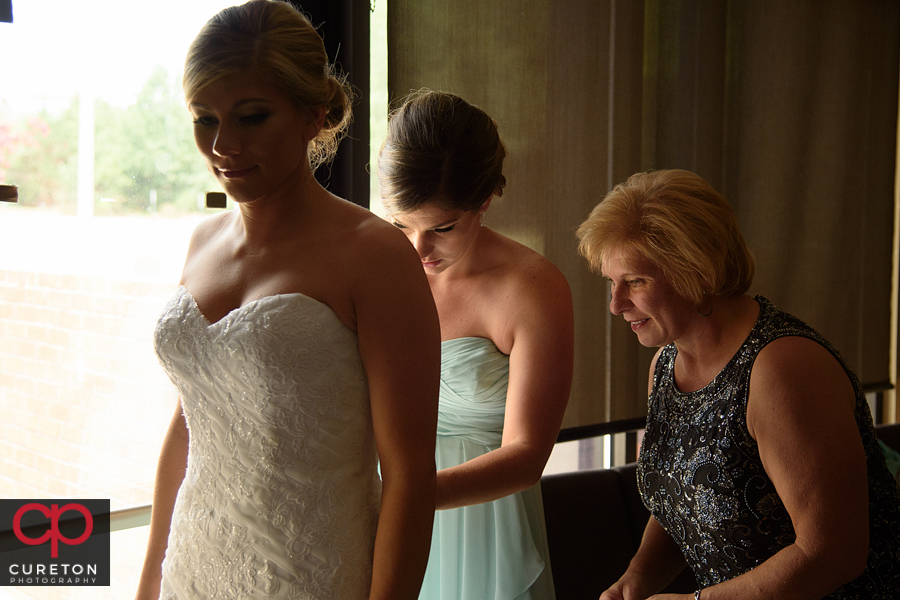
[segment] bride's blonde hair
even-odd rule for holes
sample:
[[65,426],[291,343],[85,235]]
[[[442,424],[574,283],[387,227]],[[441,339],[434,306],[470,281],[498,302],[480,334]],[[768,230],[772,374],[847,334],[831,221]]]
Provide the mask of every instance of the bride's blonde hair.
[[183,89],[188,103],[204,87],[223,77],[252,70],[266,77],[291,98],[296,107],[307,112],[316,107],[325,107],[326,113],[323,127],[308,149],[312,170],[331,160],[352,119],[352,92],[344,76],[339,76],[328,61],[323,41],[308,19],[287,2],[268,0],[252,0],[242,5],[225,8],[207,22],[189,47],[185,63]]

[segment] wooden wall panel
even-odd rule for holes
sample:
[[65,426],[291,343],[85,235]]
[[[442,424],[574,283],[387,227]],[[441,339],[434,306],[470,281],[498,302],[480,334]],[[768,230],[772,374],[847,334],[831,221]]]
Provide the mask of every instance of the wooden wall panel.
[[487,224],[546,255],[565,273],[573,290],[577,325],[575,379],[565,428],[645,415],[647,370],[653,351],[640,347],[623,321],[609,316],[607,285],[577,256],[574,230],[609,189],[636,171],[654,168],[685,168],[699,173],[725,194],[735,208],[746,237],[759,262],[754,289],[814,325],[839,348],[866,384],[877,384],[889,378],[893,192],[897,138],[897,94],[900,71],[900,2],[889,0],[819,2],[815,0],[631,0],[492,0],[389,0],[389,88],[394,100],[420,87],[456,92],[494,116],[509,150],[506,193],[488,212]]

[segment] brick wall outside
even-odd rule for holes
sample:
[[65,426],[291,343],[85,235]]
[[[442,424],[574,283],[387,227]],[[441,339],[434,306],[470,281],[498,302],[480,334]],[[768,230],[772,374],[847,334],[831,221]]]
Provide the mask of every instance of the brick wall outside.
[[176,394],[152,352],[152,327],[173,286],[64,275],[0,271],[0,404],[5,408],[0,427],[0,495],[9,498],[47,498],[108,497],[119,507],[149,502],[155,464],[165,427],[175,407]]
[[[151,503],[156,464],[165,431],[176,405],[177,395],[153,353],[152,330],[163,307],[174,292],[187,241],[197,219],[80,219],[0,206],[0,498],[110,498],[112,509]],[[53,599],[133,597],[146,545],[148,527],[112,533],[112,585],[107,588],[52,587],[0,587],[0,597]]]

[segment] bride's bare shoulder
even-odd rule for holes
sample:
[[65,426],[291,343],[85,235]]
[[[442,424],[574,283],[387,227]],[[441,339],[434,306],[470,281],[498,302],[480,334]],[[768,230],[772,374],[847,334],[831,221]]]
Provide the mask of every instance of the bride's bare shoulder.
[[392,249],[401,249],[407,253],[415,252],[400,230],[392,224],[364,207],[342,200],[342,220],[344,224],[345,234],[342,240],[351,250],[372,252],[380,248],[387,250]]
[[234,209],[209,216],[201,220],[194,229],[191,236],[188,252],[189,257],[193,253],[203,248],[214,238],[227,227],[234,217]]

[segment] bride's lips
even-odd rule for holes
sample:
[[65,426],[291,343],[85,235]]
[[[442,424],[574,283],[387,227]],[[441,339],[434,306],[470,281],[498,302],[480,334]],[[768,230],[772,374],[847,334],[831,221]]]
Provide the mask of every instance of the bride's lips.
[[439,260],[431,261],[422,261],[422,264],[424,268],[434,268],[438,266],[442,261],[442,259],[437,259]]
[[230,179],[239,178],[244,176],[251,172],[255,167],[252,167],[244,169],[227,169],[217,168],[217,171],[224,177]]

